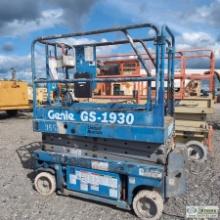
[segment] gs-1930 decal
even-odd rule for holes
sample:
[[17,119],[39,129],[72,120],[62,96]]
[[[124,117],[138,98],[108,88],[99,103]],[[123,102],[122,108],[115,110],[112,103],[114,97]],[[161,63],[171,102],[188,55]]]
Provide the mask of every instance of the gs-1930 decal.
[[[106,112],[98,113],[94,111],[82,111],[80,114],[80,121],[85,122],[93,122],[104,123],[115,124],[119,124],[124,125],[122,124],[132,125],[134,122],[134,115],[133,113],[113,112]],[[75,117],[74,113],[73,113],[66,111],[61,112],[56,112],[53,110],[49,110],[48,113],[48,118],[52,120],[65,120],[74,121],[76,120]]]
[[126,114],[121,112],[120,113],[110,112],[104,112],[100,114],[102,115],[97,116],[97,113],[94,111],[86,112],[88,111],[82,111],[80,117],[81,121],[86,122],[98,122],[105,123],[116,124],[114,123],[121,124],[126,124],[130,125],[133,124],[134,120],[134,115],[131,113]]

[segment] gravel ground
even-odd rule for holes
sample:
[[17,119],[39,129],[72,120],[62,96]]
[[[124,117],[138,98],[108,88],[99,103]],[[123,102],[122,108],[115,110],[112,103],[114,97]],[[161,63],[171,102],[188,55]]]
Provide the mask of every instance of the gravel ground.
[[[19,220],[28,219],[67,220],[71,219],[84,220],[88,219],[92,220],[111,219],[117,220],[132,219],[136,219],[131,213],[111,207],[93,202],[70,197],[60,196],[55,194],[47,198],[41,196],[33,190],[32,184],[33,178],[32,171],[31,152],[37,148],[41,137],[38,133],[32,132],[31,113],[21,114],[16,118],[7,118],[6,115],[1,113],[0,116],[0,202],[0,220]],[[161,219],[165,220],[184,219],[186,205],[218,205],[220,208],[220,164],[218,161],[220,158],[220,150],[219,146],[220,136],[220,130],[215,130],[214,142],[215,152],[213,157],[209,157],[207,163],[203,164],[189,164],[187,193],[183,196],[169,200],[165,206],[165,213]],[[218,104],[216,112],[209,120],[213,122],[220,122],[220,106]]]

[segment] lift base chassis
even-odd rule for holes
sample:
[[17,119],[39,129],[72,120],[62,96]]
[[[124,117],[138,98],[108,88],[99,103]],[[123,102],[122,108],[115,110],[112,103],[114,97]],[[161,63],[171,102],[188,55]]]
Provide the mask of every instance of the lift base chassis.
[[[185,188],[184,162],[184,152],[181,148],[177,148],[169,154],[168,159],[167,171],[164,165],[146,161],[142,163],[128,160],[123,156],[117,158],[117,160],[111,159],[112,155],[108,155],[108,159],[102,159],[99,157],[87,157],[83,155],[77,150],[72,149],[71,153],[56,152],[40,150],[35,151],[33,155],[36,162],[36,172],[48,172],[54,175],[56,180],[56,190],[60,193],[93,200],[117,206],[123,209],[130,209],[135,193],[141,189],[147,189],[159,191],[163,199],[182,194]],[[65,148],[65,146],[56,145],[54,149]]]

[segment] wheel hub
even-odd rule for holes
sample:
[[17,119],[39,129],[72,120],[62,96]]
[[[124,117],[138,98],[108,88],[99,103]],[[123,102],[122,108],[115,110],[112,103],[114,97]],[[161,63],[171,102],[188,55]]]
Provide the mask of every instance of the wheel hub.
[[154,202],[154,201],[146,197],[144,197],[140,199],[138,203],[138,208],[141,213],[148,218],[150,218],[154,216],[155,216],[156,212],[157,212],[155,203]]
[[203,152],[198,146],[194,145],[192,147],[191,145],[188,149],[188,152],[191,159],[196,160],[200,160],[202,159],[204,155],[203,156]]
[[41,191],[45,193],[49,192],[51,190],[51,186],[49,180],[44,177],[43,177],[39,179],[38,182],[38,186]]

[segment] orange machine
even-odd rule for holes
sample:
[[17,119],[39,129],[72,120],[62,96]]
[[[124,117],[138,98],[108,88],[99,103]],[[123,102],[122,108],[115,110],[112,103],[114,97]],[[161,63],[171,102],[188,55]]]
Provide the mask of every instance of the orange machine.
[[[212,126],[210,126],[207,121],[207,116],[214,112],[215,84],[215,58],[213,50],[203,49],[195,49],[193,50],[187,50],[179,52],[178,53],[179,58],[181,67],[179,73],[175,73],[175,79],[180,80],[180,87],[178,92],[175,97],[178,101],[175,108],[176,120],[176,136],[178,141],[185,143],[188,149],[188,153],[190,158],[196,160],[205,161],[207,154],[207,148],[209,153],[213,153],[212,146],[213,131]],[[189,69],[186,67],[192,62],[196,62],[197,60],[201,64],[207,63],[205,64],[209,67],[205,69],[195,69],[189,73]],[[206,83],[206,90],[202,89],[202,84]]]
[[[176,96],[176,99],[183,99],[194,95],[190,94],[190,89],[195,89],[195,83],[190,83],[192,84],[188,85],[186,83],[187,80],[192,81],[198,81],[207,80],[208,82],[209,88],[209,92],[213,97],[214,99],[215,85],[215,79],[214,81],[215,73],[215,58],[214,53],[212,50],[208,49],[195,49],[191,50],[186,50],[178,51],[177,54],[177,59],[180,63],[180,67],[179,71],[175,73],[175,79],[179,79],[180,81],[180,85],[179,96],[180,97]],[[196,60],[201,63],[206,61],[209,66],[205,72],[201,72],[201,69],[199,69],[194,72],[189,73],[187,68],[189,64],[192,60]]]
[[[140,75],[140,65],[137,59],[130,59],[128,60],[121,60],[103,61],[105,62],[99,64],[99,72],[98,77],[100,78],[115,77],[115,78],[120,77],[132,77],[130,76],[136,77]],[[126,82],[124,83],[98,83],[97,86],[97,94],[102,96],[104,94],[105,98],[113,96],[117,96],[117,97],[121,95],[124,96],[129,92],[131,86],[130,83]]]
[[[209,83],[209,93],[214,96],[215,84],[214,85],[215,65],[215,57],[213,51],[208,49],[194,49],[190,50],[184,50],[176,52],[176,61],[178,65],[179,63],[179,68],[176,68],[175,79],[176,83],[175,88],[175,98],[179,100],[193,95],[192,91],[189,90],[195,88],[195,81],[207,80]],[[104,59],[102,69],[104,69],[110,67],[117,67],[118,71],[110,71],[111,75],[107,75],[101,70],[99,73],[99,77],[101,78],[114,76],[115,77],[127,76],[126,72],[123,67],[124,66],[132,67],[129,72],[134,76],[140,76],[146,74],[144,71],[142,71],[139,64],[135,64],[137,61],[135,55],[129,54],[116,54],[118,55],[104,56],[98,58],[103,61]],[[130,94],[130,96],[125,92],[121,92],[121,95],[117,94],[115,96],[113,90],[109,89],[112,85],[108,85],[107,88],[103,86],[99,85],[98,88],[99,92],[98,93],[99,96],[105,95],[101,98],[114,98],[118,99],[125,98],[132,98]],[[209,62],[210,67],[205,72],[201,72],[201,69],[198,69],[198,72],[190,72],[188,68],[189,64],[191,60],[203,60]],[[139,96],[138,101],[145,99],[147,91],[147,85],[142,82],[138,85],[136,84],[132,84],[132,88],[139,91],[135,93]],[[144,54],[147,62],[150,62],[152,58],[150,59],[147,54]],[[154,67],[152,63],[152,72],[154,72]],[[188,84],[189,81],[194,81]]]

